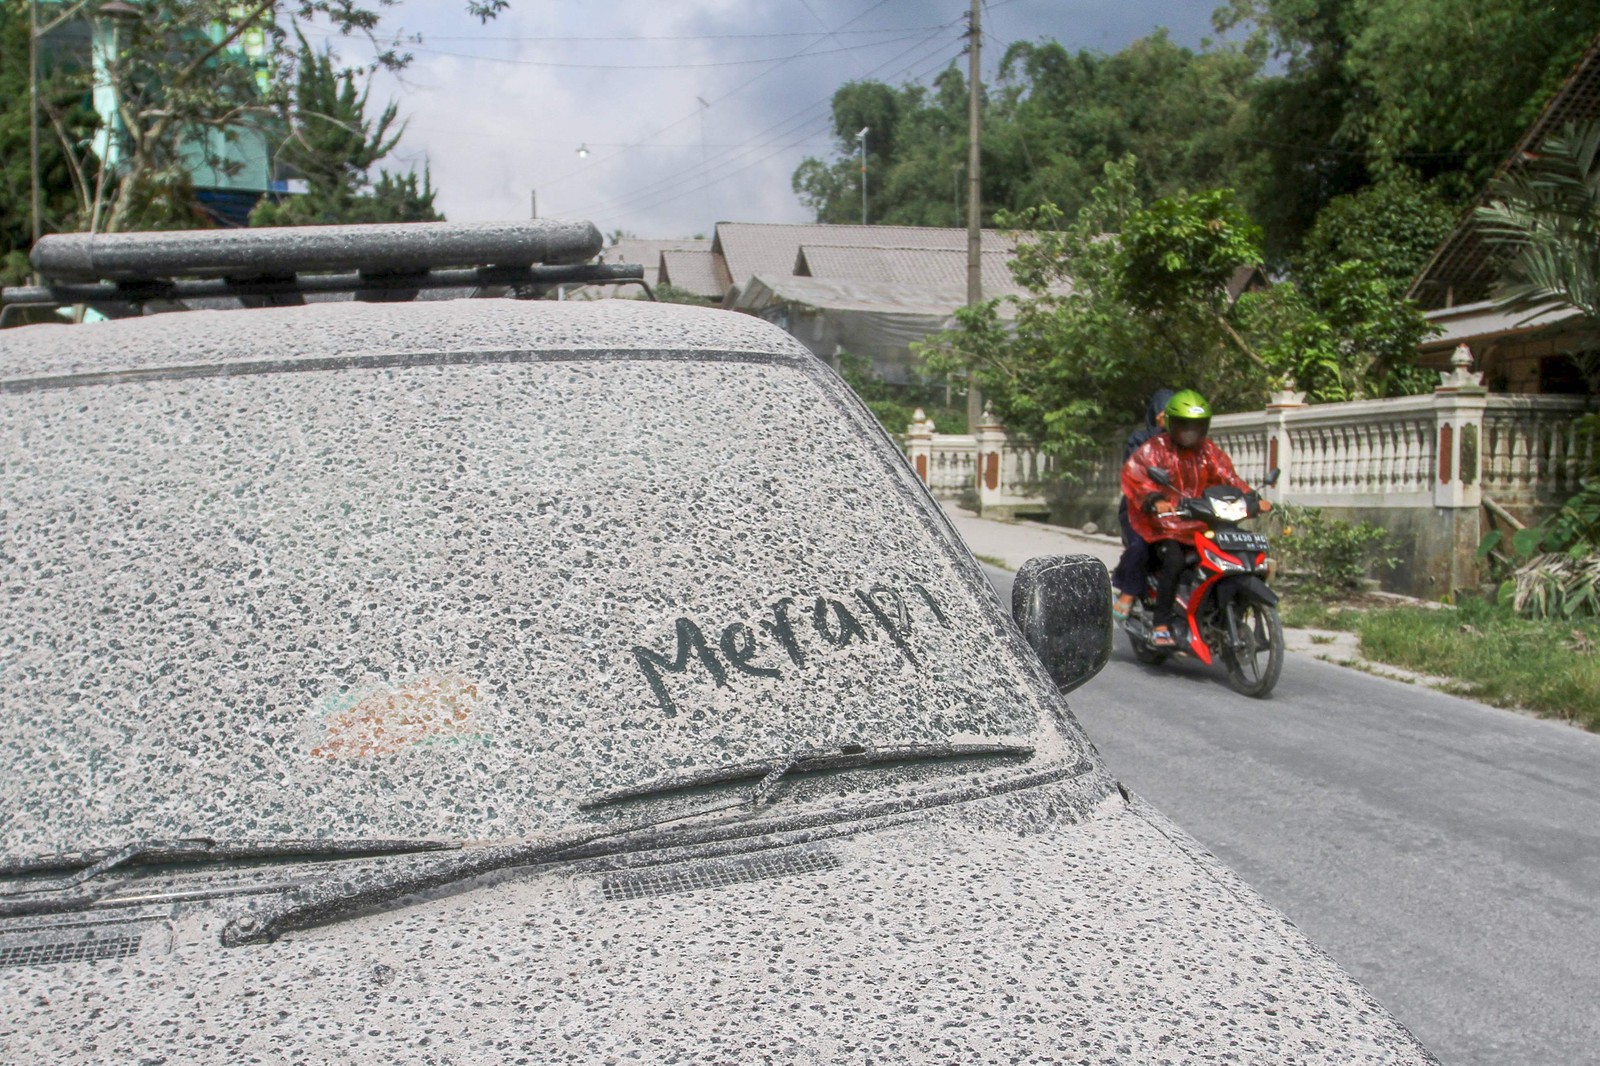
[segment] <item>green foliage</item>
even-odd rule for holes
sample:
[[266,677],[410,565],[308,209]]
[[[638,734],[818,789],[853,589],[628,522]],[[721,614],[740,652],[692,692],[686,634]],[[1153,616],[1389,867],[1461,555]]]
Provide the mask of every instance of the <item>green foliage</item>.
[[1466,207],[1593,38],[1600,23],[1600,0],[1249,0],[1232,0],[1214,16],[1219,30],[1245,29],[1245,52],[1274,58],[1282,73],[1253,81],[1242,138],[1248,150],[1233,180],[1243,191],[1252,214],[1266,227],[1268,258],[1277,263],[1294,256],[1326,205],[1379,179],[1409,173],[1454,208]]
[[1130,159],[1106,167],[1104,180],[1072,223],[1064,226],[1061,211],[1050,204],[999,218],[1028,237],[1019,243],[1010,269],[1028,296],[992,300],[957,311],[958,328],[918,346],[932,372],[966,378],[979,387],[1003,424],[1057,455],[1068,456],[1087,451],[1143,407],[1143,398],[1170,379],[1174,351],[1158,334],[1149,316],[1133,311],[1121,297],[1117,241],[1111,237],[1140,206],[1133,184],[1134,162]]
[[1550,553],[1535,556],[1515,571],[1513,605],[1517,613],[1525,617],[1539,619],[1600,619],[1600,551],[1591,551],[1585,555],[1575,556],[1569,553]]
[[662,302],[707,307],[720,305],[720,301],[713,298],[700,295],[673,285],[668,282],[654,287],[654,291],[658,301]]
[[[25,0],[0,0],[0,259],[6,260],[0,283],[17,284],[28,276],[25,254],[32,237],[30,163],[28,5]],[[59,64],[45,63],[41,80],[42,121],[40,149],[42,228],[45,233],[77,227],[79,198],[75,193],[78,180],[57,131],[72,143],[88,143],[98,124],[97,116],[86,105],[77,77]],[[20,262],[10,257],[14,254],[24,257]]]
[[1152,315],[1217,314],[1224,308],[1227,281],[1240,266],[1252,266],[1260,261],[1260,230],[1236,204],[1232,190],[1218,189],[1197,194],[1164,198],[1129,215],[1120,232],[1120,282],[1130,306]]
[[1352,260],[1336,264],[1317,280],[1322,301],[1314,301],[1298,285],[1287,281],[1267,291],[1242,295],[1236,311],[1241,333],[1252,341],[1270,370],[1306,393],[1311,402],[1332,402],[1429,392],[1438,379],[1414,365],[1416,346],[1433,330],[1416,305],[1402,298],[1393,283],[1368,261]]
[[260,202],[250,216],[252,226],[283,226],[344,223],[435,221],[443,218],[433,209],[434,190],[425,171],[420,188],[415,173],[397,176],[381,170],[375,185],[369,177],[371,169],[398,144],[397,105],[390,103],[376,120],[367,117],[368,91],[358,87],[356,71],[336,71],[330,53],[316,53],[301,36],[296,56],[293,96],[283,103],[280,117],[288,131],[279,154],[280,161],[291,167],[308,182],[308,192]]
[[[339,33],[361,33],[378,40],[379,13],[391,0],[364,7],[362,0],[260,0],[138,0],[138,18],[126,20],[117,28],[118,47],[100,74],[119,102],[115,138],[121,152],[115,167],[103,166],[90,135],[94,120],[85,107],[96,73],[72,52],[50,72],[49,91],[43,94],[48,155],[60,164],[43,175],[51,228],[109,231],[209,225],[197,207],[192,176],[198,163],[225,174],[237,171],[238,164],[224,158],[228,146],[248,134],[274,139],[281,116],[293,97],[293,84],[275,78],[296,70],[289,32],[314,18]],[[428,215],[419,207],[432,191],[401,177],[374,188],[375,199],[403,215]],[[14,113],[20,111],[25,136],[27,94],[0,93],[0,148],[9,142]],[[0,194],[0,217],[15,218],[10,161],[28,157],[0,151],[7,177]],[[404,67],[411,57],[379,39],[379,64],[392,69]],[[467,12],[483,20],[504,9],[505,0],[467,0]],[[8,32],[15,34],[16,19],[26,22],[26,3],[4,0]],[[0,51],[7,62],[28,52],[8,45]],[[93,11],[97,5],[73,5],[79,11]]]
[[1388,532],[1365,522],[1353,523],[1328,516],[1319,508],[1283,504],[1274,508],[1272,521],[1277,530],[1274,547],[1284,567],[1297,575],[1304,589],[1317,594],[1355,591],[1375,566],[1393,566],[1395,561],[1382,555],[1388,539]]
[[1509,602],[1518,613],[1533,618],[1600,618],[1600,478],[1586,480],[1560,510],[1536,527],[1518,529],[1507,539],[1500,530],[1491,530],[1480,540],[1478,555],[1481,560],[1498,554],[1504,561],[1497,568],[1503,579],[1499,599]]
[[998,216],[1020,239],[1009,267],[1027,294],[957,311],[958,329],[931,340],[920,349],[936,372],[971,376],[1004,424],[1065,458],[1091,449],[1140,416],[1144,397],[1160,386],[1178,384],[1199,389],[1220,412],[1258,407],[1279,383],[1294,384],[1319,401],[1402,394],[1431,387],[1411,365],[1416,345],[1429,329],[1417,309],[1400,299],[1391,283],[1362,262],[1339,262],[1321,279],[1326,308],[1316,305],[1294,284],[1283,284],[1228,306],[1225,282],[1239,268],[1257,262],[1259,232],[1227,189],[1165,198],[1146,206],[1137,194],[1136,163],[1130,158],[1106,166],[1102,182],[1069,225],[1054,204]]
[[[1600,121],[1579,125],[1569,124],[1546,138],[1532,158],[1490,184],[1491,202],[1475,211],[1480,232],[1500,253],[1500,276],[1496,301],[1502,308],[1523,311],[1550,305],[1579,312],[1591,325],[1600,324]],[[1575,357],[1593,392],[1600,393],[1600,360],[1591,351]]]
[[968,432],[965,408],[950,401],[965,400],[960,394],[950,394],[943,382],[927,379],[900,384],[886,382],[873,369],[870,359],[842,350],[838,355],[840,375],[863,401],[888,432],[896,435],[905,433],[919,408],[934,423],[935,431],[944,434],[963,434]]
[[1475,195],[1600,29],[1600,0],[1367,0],[1356,4],[1343,65],[1359,91],[1345,119],[1377,169],[1408,163],[1425,179],[1435,179],[1457,202]]
[[1596,652],[1600,631],[1594,624],[1529,620],[1516,617],[1508,608],[1472,598],[1455,609],[1402,608],[1368,611],[1358,623],[1361,653],[1367,658],[1454,679],[1461,689],[1475,698],[1503,706],[1520,707],[1566,720],[1592,730],[1600,729],[1600,656]]
[[[1235,134],[1246,107],[1246,86],[1259,67],[1254,59],[1228,48],[1199,53],[1174,45],[1162,30],[1111,56],[1088,51],[1071,53],[1054,41],[1012,44],[1001,59],[999,90],[983,94],[982,197],[985,218],[995,211],[1017,212],[1047,201],[1060,205],[1069,218],[1088,204],[1106,165],[1132,153],[1144,161],[1135,192],[1144,200],[1223,184],[1240,151]],[[838,89],[833,100],[834,160],[805,159],[792,177],[795,191],[820,222],[860,222],[861,210],[857,131],[867,126],[868,200],[873,223],[952,226],[965,224],[967,88],[963,74],[953,65],[938,76],[932,89],[914,85],[891,88],[876,82],[852,82]]]
[[1398,171],[1356,192],[1332,198],[1318,214],[1293,265],[1298,276],[1304,278],[1318,305],[1324,306],[1331,301],[1320,291],[1323,280],[1344,264],[1357,261],[1368,267],[1374,277],[1389,283],[1397,298],[1452,229],[1458,213],[1432,188],[1407,171]]

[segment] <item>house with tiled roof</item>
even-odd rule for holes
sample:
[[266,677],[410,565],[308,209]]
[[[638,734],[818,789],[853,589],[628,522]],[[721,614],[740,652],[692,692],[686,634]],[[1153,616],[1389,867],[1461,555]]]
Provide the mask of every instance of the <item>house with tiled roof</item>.
[[[961,293],[964,299],[968,264],[967,247],[945,248],[874,247],[807,243],[801,245],[792,272],[796,276],[838,280],[885,281],[899,284],[924,286],[934,290]],[[1020,292],[1009,271],[1009,247],[986,250],[979,259],[983,294],[990,296]]]
[[[1492,391],[1516,393],[1579,393],[1587,390],[1571,353],[1600,349],[1600,336],[1578,327],[1575,314],[1555,312],[1532,316],[1495,310],[1492,294],[1497,274],[1490,246],[1481,236],[1474,218],[1474,208],[1488,201],[1487,188],[1475,206],[1463,213],[1456,226],[1412,282],[1407,294],[1421,305],[1440,332],[1419,347],[1419,362],[1436,369],[1445,369],[1456,347],[1466,343]],[[1598,37],[1495,173],[1496,179],[1512,172],[1536,151],[1547,137],[1569,123],[1578,124],[1600,120],[1600,41]]]
[[[842,350],[871,359],[875,372],[886,381],[903,384],[915,374],[911,344],[952,325],[955,310],[967,303],[967,230],[955,228],[810,224],[724,223],[717,225],[710,254],[729,282],[722,305],[777,323],[822,358],[833,362]],[[988,230],[981,232],[980,277],[985,298],[1020,292],[1006,266],[1015,241],[1003,232]]]
[[721,302],[732,285],[724,264],[712,251],[708,240],[703,248],[674,250],[665,250],[660,255],[658,275],[660,283],[694,295]]

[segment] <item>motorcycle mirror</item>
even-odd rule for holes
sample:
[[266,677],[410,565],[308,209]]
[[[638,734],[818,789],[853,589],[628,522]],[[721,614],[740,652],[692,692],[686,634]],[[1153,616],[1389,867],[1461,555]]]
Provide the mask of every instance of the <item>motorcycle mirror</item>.
[[1016,575],[1012,589],[1012,614],[1024,637],[1041,660],[1047,672],[1062,692],[1070,691],[1094,677],[1109,660],[1112,640],[1110,579],[1103,562],[1089,555],[1040,556],[1027,561]]
[[1268,474],[1265,480],[1261,483],[1261,487],[1265,488],[1274,486],[1278,480],[1281,473],[1281,468],[1274,467]]
[[1172,488],[1172,482],[1169,475],[1163,468],[1151,466],[1146,468],[1146,472],[1150,480],[1163,487],[1168,488]]

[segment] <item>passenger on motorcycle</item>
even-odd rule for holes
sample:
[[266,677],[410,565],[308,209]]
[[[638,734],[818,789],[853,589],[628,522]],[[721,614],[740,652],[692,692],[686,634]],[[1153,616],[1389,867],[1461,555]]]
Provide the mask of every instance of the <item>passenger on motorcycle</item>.
[[[1193,533],[1205,526],[1201,522],[1172,515],[1183,498],[1198,496],[1213,485],[1227,484],[1249,493],[1250,487],[1237,475],[1227,454],[1207,437],[1211,414],[1207,401],[1194,390],[1182,390],[1172,397],[1166,407],[1166,431],[1150,439],[1129,457],[1122,471],[1122,490],[1129,502],[1129,520],[1134,533],[1149,542],[1158,562],[1156,599],[1153,611],[1153,643],[1160,648],[1175,646],[1172,629],[1177,588],[1184,567],[1185,545]],[[1172,483],[1170,490],[1159,485],[1146,472],[1152,466],[1164,470]],[[1267,511],[1271,505],[1263,498],[1260,510]]]
[[[1143,592],[1149,567],[1150,544],[1133,531],[1128,517],[1129,499],[1124,495],[1119,501],[1118,516],[1124,550],[1111,576],[1112,585],[1119,595],[1112,609],[1117,619],[1125,619],[1136,600]],[[1155,391],[1147,402],[1145,426],[1130,432],[1125,443],[1124,462],[1142,445],[1165,429],[1166,405],[1176,393],[1175,389],[1163,388]]]

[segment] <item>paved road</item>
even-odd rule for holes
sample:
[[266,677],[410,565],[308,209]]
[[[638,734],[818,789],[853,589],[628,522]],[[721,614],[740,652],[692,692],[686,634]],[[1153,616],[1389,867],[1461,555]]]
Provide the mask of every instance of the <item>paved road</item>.
[[[1449,1066],[1507,1066],[1600,1063],[1600,736],[1291,654],[1271,700],[1248,700],[1231,693],[1222,674],[1194,663],[1148,669],[1134,661],[1119,633],[1117,651],[1103,674],[1070,697],[1073,709],[1116,773],[1210,848],[1345,966]],[[1010,573],[984,567],[1008,605]]]

